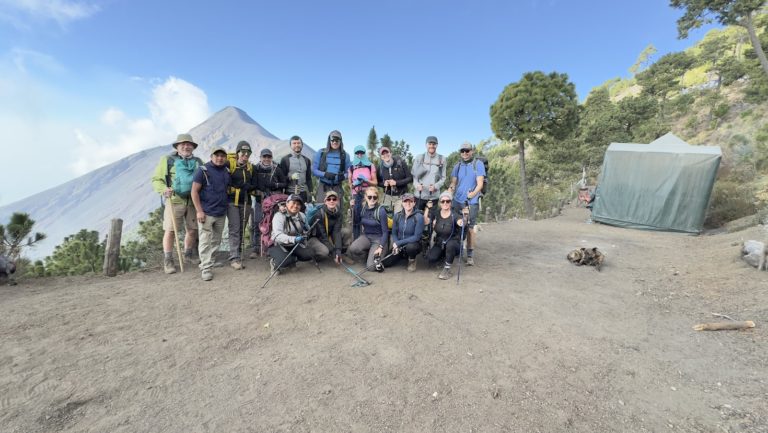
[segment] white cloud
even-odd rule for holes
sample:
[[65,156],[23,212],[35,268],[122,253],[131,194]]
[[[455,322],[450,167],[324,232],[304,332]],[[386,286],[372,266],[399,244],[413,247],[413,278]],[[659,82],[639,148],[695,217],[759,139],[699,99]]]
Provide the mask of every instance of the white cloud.
[[171,77],[152,88],[152,99],[147,103],[150,117],[131,119],[120,108],[110,107],[101,114],[99,131],[90,133],[79,128],[74,131],[77,142],[75,150],[75,162],[69,166],[76,175],[81,175],[138,151],[171,142],[177,133],[187,131],[211,116],[206,94],[202,90],[188,82],[175,77]]
[[88,18],[99,11],[99,6],[91,2],[60,0],[0,0],[0,15],[7,21],[18,27],[23,27],[22,20],[12,14],[12,12],[19,12],[29,18],[40,20],[52,20],[57,22],[60,26],[64,26],[68,23],[76,20]]
[[14,65],[18,71],[24,74],[28,73],[29,65],[43,71],[55,73],[60,73],[65,71],[65,68],[53,57],[47,54],[32,50],[18,48],[14,48],[9,52]]

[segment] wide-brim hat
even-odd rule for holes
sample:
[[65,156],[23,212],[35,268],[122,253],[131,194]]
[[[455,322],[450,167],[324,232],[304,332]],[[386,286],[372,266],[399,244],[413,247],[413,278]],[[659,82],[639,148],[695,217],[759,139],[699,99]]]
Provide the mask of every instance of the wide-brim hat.
[[179,144],[186,142],[188,142],[192,144],[194,149],[198,148],[198,144],[194,142],[194,141],[191,135],[187,133],[182,133],[184,134],[178,134],[176,141],[172,144],[173,148],[176,149]]

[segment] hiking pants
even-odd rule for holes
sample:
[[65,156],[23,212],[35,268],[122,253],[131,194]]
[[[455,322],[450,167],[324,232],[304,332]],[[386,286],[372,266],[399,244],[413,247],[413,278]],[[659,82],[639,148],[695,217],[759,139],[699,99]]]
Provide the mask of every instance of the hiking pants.
[[253,218],[251,222],[251,243],[252,251],[257,253],[261,253],[261,234],[259,225],[263,219],[263,213],[262,208],[260,203],[255,203],[255,206],[253,208]]
[[229,240],[229,261],[241,260],[242,248],[244,240],[245,229],[251,214],[251,205],[240,206],[236,206],[232,203],[229,203],[227,211],[227,215],[229,231],[228,230]]
[[428,264],[433,265],[437,264],[440,259],[444,258],[445,264],[451,265],[458,254],[460,245],[459,240],[451,239],[443,246],[442,242],[437,242],[432,246],[427,255]]
[[268,248],[268,255],[275,260],[275,264],[276,266],[283,262],[283,263],[280,269],[283,269],[294,264],[298,261],[311,261],[314,257],[312,250],[305,245],[299,245],[289,257],[288,255],[292,248],[293,250],[293,245],[283,247],[276,245],[274,245]]
[[[364,234],[355,239],[349,247],[348,251],[355,256],[360,256],[367,255],[366,267],[373,267],[375,252],[379,245],[381,245],[381,241],[379,237],[370,238]],[[387,253],[387,245],[383,245],[383,249],[381,255],[382,259]]]
[[395,255],[393,255],[383,262],[385,267],[389,267],[396,264],[405,258],[410,259],[415,259],[421,251],[421,242],[419,241],[417,242],[409,243],[401,247],[399,253]]
[[199,238],[199,251],[200,263],[199,267],[201,270],[212,269],[214,262],[214,256],[219,249],[221,243],[222,235],[225,226],[226,216],[221,216],[217,217],[206,215],[204,224],[198,222]]

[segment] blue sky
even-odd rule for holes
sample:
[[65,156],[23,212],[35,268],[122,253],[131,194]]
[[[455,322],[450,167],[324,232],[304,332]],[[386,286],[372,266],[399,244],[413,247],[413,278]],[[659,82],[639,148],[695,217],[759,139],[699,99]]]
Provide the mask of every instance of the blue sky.
[[659,55],[684,49],[703,34],[695,31],[688,40],[678,41],[675,22],[682,12],[669,8],[667,0],[523,1],[339,1],[247,2],[227,0],[212,2],[121,0],[0,0],[0,121],[4,166],[0,173],[0,206],[59,184],[139,150],[171,142],[176,133],[189,130],[226,105],[237,106],[282,140],[296,133],[315,148],[324,143],[329,130],[340,129],[349,145],[363,144],[374,124],[378,134],[406,140],[414,153],[422,152],[426,135],[439,136],[441,153],[449,153],[465,140],[476,142],[492,136],[488,109],[506,85],[533,70],[567,72],[582,100],[592,88],[611,78],[629,76],[628,69],[648,43],[656,46]]

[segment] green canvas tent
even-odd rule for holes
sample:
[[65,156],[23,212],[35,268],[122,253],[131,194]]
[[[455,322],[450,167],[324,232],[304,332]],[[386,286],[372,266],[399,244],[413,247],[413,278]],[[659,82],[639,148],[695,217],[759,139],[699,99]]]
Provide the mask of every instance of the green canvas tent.
[[606,151],[593,205],[592,219],[598,222],[623,227],[653,230],[699,233],[702,228],[709,200],[721,158],[721,149],[716,146],[692,146],[670,133],[649,144],[612,143]]

